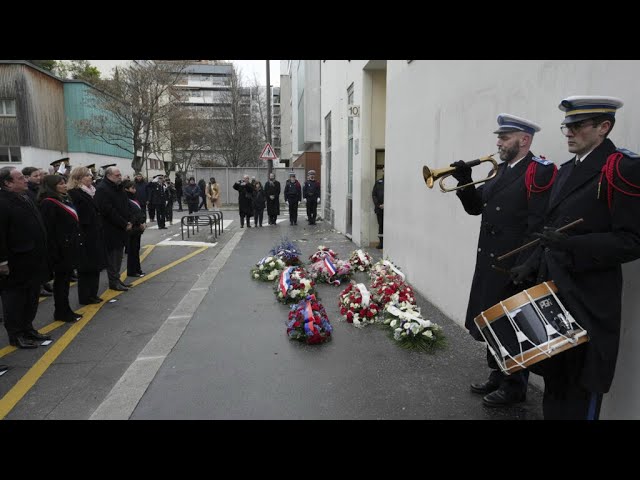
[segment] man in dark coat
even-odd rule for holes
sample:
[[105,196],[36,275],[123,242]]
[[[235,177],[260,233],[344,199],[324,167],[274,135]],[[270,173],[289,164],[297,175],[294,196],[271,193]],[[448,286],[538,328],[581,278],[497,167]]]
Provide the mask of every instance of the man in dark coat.
[[294,172],[290,172],[289,178],[285,184],[284,193],[284,200],[288,203],[289,209],[290,225],[297,225],[298,205],[302,199],[302,195],[300,183],[297,180]]
[[244,175],[242,180],[240,180],[234,183],[233,188],[238,191],[238,200],[241,228],[244,228],[244,220],[246,216],[247,228],[251,228],[250,220],[253,214],[253,192],[254,190],[248,175]]
[[[474,339],[482,341],[482,336],[473,321],[483,311],[519,292],[522,288],[513,284],[509,275],[504,273],[516,262],[514,257],[497,262],[497,257],[522,245],[530,236],[540,228],[552,185],[557,169],[552,162],[534,156],[530,149],[534,134],[540,130],[539,126],[528,120],[508,114],[500,114],[497,119],[499,127],[495,132],[498,136],[497,144],[502,162],[498,167],[496,176],[477,188],[474,184],[456,191],[467,214],[482,215],[474,273],[466,316],[465,325]],[[492,407],[501,407],[525,401],[529,374],[526,370],[507,375],[502,372],[491,351],[487,349],[488,364],[492,371],[487,382],[471,384],[471,391],[483,395],[483,404]],[[451,164],[458,169],[452,174],[459,182],[458,186],[473,182],[471,168],[463,160]],[[494,269],[492,265],[499,267],[501,271]]]
[[38,307],[38,294],[42,283],[51,279],[52,273],[50,268],[47,247],[46,230],[39,211],[26,195],[27,181],[23,174],[13,167],[2,167],[0,171],[0,294],[2,299],[4,323],[9,339],[10,344],[19,348],[36,348],[34,341],[49,339],[49,335],[41,335],[32,325]]
[[175,185],[176,197],[178,203],[178,207],[179,207],[178,211],[183,211],[182,203],[183,189],[183,181],[181,176],[180,173],[176,173],[174,185]]
[[[537,235],[541,244],[524,263],[512,270],[515,282],[525,280],[533,271],[538,273],[538,281],[552,279],[558,288],[558,296],[575,321],[588,332],[589,341],[531,366],[531,370],[544,376],[545,382],[543,409],[545,419],[598,419],[603,394],[609,391],[614,375],[620,336],[623,276],[620,265],[640,257],[640,155],[618,148],[607,138],[615,123],[615,111],[622,106],[622,101],[612,97],[574,96],[563,100],[559,106],[566,116],[561,129],[567,140],[569,152],[576,156],[562,165],[552,190],[544,221],[545,231]],[[583,222],[560,234],[555,229],[581,218]]]
[[304,182],[303,192],[303,196],[306,200],[307,217],[309,225],[316,225],[317,206],[320,200],[320,195],[321,195],[319,182],[315,180],[315,170],[309,170],[308,175],[308,180]]
[[[379,244],[375,247],[378,249],[383,249],[383,233],[384,211],[384,176],[375,182],[372,192],[372,198],[374,205],[374,210],[377,216]],[[383,172],[384,175],[384,169]]]
[[127,235],[132,227],[126,193],[121,189],[122,176],[120,170],[115,167],[109,167],[105,172],[105,177],[97,187],[94,199],[98,207],[103,220],[104,236],[107,253],[107,269],[110,289],[120,291],[126,291],[131,285],[120,281],[120,272],[123,256],[123,250],[127,241]]
[[267,200],[268,225],[276,225],[277,216],[280,214],[280,203],[279,196],[281,192],[281,184],[275,179],[275,175],[273,172],[269,174],[269,180],[265,183],[264,190]]
[[160,174],[155,176],[153,180],[150,184],[148,192],[149,196],[148,200],[150,205],[153,205],[157,218],[158,229],[166,229],[165,220],[166,222],[166,209],[168,197],[167,188],[165,184],[163,175]]

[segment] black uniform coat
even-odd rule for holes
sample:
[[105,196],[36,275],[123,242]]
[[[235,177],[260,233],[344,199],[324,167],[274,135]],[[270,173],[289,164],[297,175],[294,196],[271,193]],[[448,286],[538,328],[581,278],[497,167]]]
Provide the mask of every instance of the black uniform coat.
[[303,196],[307,201],[307,202],[312,204],[317,202],[321,195],[320,188],[320,183],[315,180],[306,180],[303,187]]
[[31,286],[38,285],[51,279],[47,241],[46,230],[39,211],[30,199],[24,197],[22,198],[16,193],[0,190],[0,262],[8,261],[9,271],[9,276],[0,276],[0,288],[9,286],[14,287]]
[[[280,203],[279,196],[281,192],[281,187],[280,183],[276,180],[272,181],[270,180],[265,183],[264,187],[264,191],[266,196],[267,207],[267,211],[268,215],[280,215]],[[274,196],[273,200],[270,199],[270,196]]]
[[148,200],[150,204],[157,206],[162,205],[166,205],[169,198],[169,193],[166,186],[157,182],[151,182],[148,191]]
[[471,186],[457,191],[457,195],[460,199],[466,212],[472,215],[482,215],[478,244],[476,262],[465,321],[465,325],[474,339],[482,341],[483,339],[473,320],[481,312],[522,290],[522,288],[513,284],[509,275],[491,268],[495,265],[503,269],[510,269],[517,260],[515,255],[501,262],[496,258],[520,246],[528,240],[528,235],[541,229],[545,210],[551,189],[538,193],[532,193],[529,198],[525,182],[525,174],[529,165],[533,162],[537,163],[535,183],[540,186],[548,185],[552,178],[555,168],[553,164],[544,165],[533,160],[533,154],[530,152],[513,167],[509,168],[507,163],[500,164],[496,176],[479,187]]
[[40,205],[40,211],[47,231],[48,245],[48,250],[52,265],[55,272],[69,272],[78,267],[80,257],[84,251],[84,242],[78,219],[57,203],[48,199],[51,198],[74,208],[70,201],[65,202],[56,197],[46,197],[41,200]]
[[284,198],[291,206],[291,202],[296,202],[296,206],[302,199],[302,195],[300,183],[296,179],[295,183],[288,180],[285,183],[284,194]]
[[374,210],[376,214],[380,212],[384,209],[379,209],[380,205],[384,204],[384,177],[375,182],[374,186],[372,190],[372,198],[374,205]]
[[[537,364],[531,370],[547,376],[563,363],[587,391],[605,393],[609,390],[614,374],[620,334],[622,285],[621,264],[640,258],[640,198],[614,192],[611,211],[607,201],[608,184],[603,179],[598,199],[598,184],[602,168],[609,156],[617,150],[610,140],[606,139],[576,168],[573,160],[562,165],[552,190],[544,225],[556,228],[581,218],[584,222],[568,230],[568,251],[544,249],[542,268],[559,288],[558,296],[577,322],[588,331],[590,341]],[[636,185],[640,185],[640,159],[623,156],[620,165],[622,175]],[[627,190],[633,190],[617,178],[614,184]]]
[[78,270],[82,272],[98,272],[106,268],[106,249],[104,239],[104,233],[102,219],[97,206],[93,198],[87,193],[80,188],[70,189],[68,193],[72,200],[78,214],[79,218],[80,227],[84,237],[83,252],[80,256],[78,266]]
[[125,192],[118,186],[105,177],[97,187],[94,199],[102,217],[103,223],[105,244],[108,252],[125,246],[127,239],[127,234],[126,227],[129,220],[129,214],[128,199]]
[[233,189],[237,190],[239,195],[238,194],[239,213],[244,214],[253,215],[253,195],[254,189],[250,182],[243,185],[238,181],[233,185]]

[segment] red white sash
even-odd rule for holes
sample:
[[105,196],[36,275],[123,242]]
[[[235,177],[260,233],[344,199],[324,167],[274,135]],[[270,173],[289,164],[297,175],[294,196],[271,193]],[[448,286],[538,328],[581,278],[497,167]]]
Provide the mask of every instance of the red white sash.
[[49,197],[48,197],[43,200],[47,200],[51,201],[59,206],[68,213],[78,222],[79,222],[79,218],[77,213],[75,209],[74,208],[59,201],[53,198]]
[[140,205],[138,201],[137,200],[129,199],[129,201],[133,203],[138,209],[142,210]]

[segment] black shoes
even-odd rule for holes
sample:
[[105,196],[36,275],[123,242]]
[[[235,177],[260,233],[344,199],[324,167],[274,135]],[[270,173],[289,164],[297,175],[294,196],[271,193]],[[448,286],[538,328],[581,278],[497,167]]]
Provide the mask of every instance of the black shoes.
[[10,367],[6,365],[0,365],[0,374],[5,372],[8,371]]
[[92,297],[85,301],[85,300],[79,301],[79,302],[81,305],[98,304],[104,301],[99,297]]
[[139,278],[144,277],[146,274],[143,272],[139,272],[135,274],[127,274],[128,277],[132,277]]
[[132,284],[123,282],[120,282],[120,285],[123,287],[127,288],[127,289],[132,287]]
[[514,405],[514,404],[524,402],[526,399],[526,392],[522,393],[513,391],[505,390],[500,388],[483,397],[483,404],[488,407],[504,407]]
[[114,286],[110,286],[109,289],[117,291],[127,291],[130,289],[124,286],[119,284],[120,285]]
[[30,349],[37,348],[37,344],[36,344],[31,340],[27,338],[23,335],[17,335],[13,337],[9,337],[9,341],[10,345],[15,346],[22,349]]
[[472,383],[470,386],[471,392],[485,395],[495,391],[500,387],[500,383],[495,383],[489,380],[481,383]]
[[49,292],[43,288],[41,288],[41,290],[39,294],[40,297],[50,297],[54,295],[50,292]]
[[67,314],[59,315],[55,315],[54,313],[54,320],[59,321],[70,323],[72,323],[76,322],[82,318],[82,315],[72,312]]
[[51,340],[51,335],[41,334],[36,330],[34,329],[22,335],[26,338],[30,340],[39,341]]

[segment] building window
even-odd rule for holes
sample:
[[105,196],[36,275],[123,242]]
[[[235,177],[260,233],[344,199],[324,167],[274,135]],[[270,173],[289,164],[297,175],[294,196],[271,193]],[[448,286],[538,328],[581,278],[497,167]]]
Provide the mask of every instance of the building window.
[[0,163],[17,163],[21,162],[21,155],[19,146],[0,146]]
[[0,99],[0,116],[16,116],[15,100],[11,99]]

